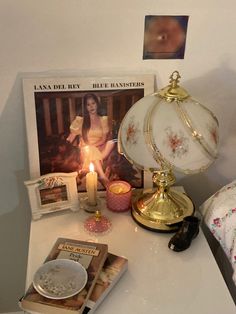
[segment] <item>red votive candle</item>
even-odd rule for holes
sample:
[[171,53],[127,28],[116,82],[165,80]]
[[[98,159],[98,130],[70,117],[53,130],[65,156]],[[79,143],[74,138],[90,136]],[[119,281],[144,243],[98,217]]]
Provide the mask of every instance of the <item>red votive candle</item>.
[[111,181],[107,186],[106,194],[107,202],[107,208],[113,211],[120,212],[129,210],[131,203],[131,192],[132,194],[131,186],[128,182],[124,181]]

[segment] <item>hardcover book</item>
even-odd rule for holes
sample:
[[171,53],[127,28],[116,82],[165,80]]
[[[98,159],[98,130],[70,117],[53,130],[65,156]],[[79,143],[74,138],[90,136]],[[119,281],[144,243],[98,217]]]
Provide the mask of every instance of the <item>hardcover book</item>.
[[33,284],[29,287],[26,293],[20,301],[19,304],[22,309],[26,311],[33,311],[46,314],[74,314],[83,313],[84,308],[92,292],[102,268],[107,257],[108,247],[106,244],[96,243],[64,238],[58,238],[45,261],[46,262],[56,259],[70,259],[81,263],[87,271],[88,279],[86,284],[82,291],[71,297],[57,300],[44,297],[35,290]]
[[91,314],[94,312],[104,299],[128,268],[128,261],[125,257],[119,256],[109,253],[108,254],[107,258],[101,271],[96,283],[84,310],[82,314],[87,314],[87,313]]

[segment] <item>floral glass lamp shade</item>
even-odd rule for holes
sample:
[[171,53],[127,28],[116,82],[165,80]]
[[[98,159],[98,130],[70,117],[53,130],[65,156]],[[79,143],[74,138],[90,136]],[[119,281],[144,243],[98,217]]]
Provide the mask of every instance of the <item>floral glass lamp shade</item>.
[[169,188],[175,181],[173,170],[188,174],[198,173],[208,168],[217,157],[218,139],[218,121],[212,112],[191,97],[183,88],[178,85],[180,77],[179,73],[175,70],[170,77],[170,84],[156,93],[144,97],[134,104],[126,114],[121,124],[119,132],[119,152],[123,155],[133,164],[140,169],[153,172],[153,181],[157,186],[156,190],[143,193],[141,197],[133,201],[132,208],[132,217],[142,226],[152,230],[158,231],[171,232],[177,230],[184,217],[193,214],[194,210],[193,204],[189,197],[184,193]]

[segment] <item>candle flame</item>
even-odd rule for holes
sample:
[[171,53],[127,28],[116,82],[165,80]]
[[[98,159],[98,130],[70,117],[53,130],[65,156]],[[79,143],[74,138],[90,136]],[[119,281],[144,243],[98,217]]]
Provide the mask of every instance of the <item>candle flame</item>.
[[94,172],[94,166],[92,162],[90,162],[89,167],[90,172]]

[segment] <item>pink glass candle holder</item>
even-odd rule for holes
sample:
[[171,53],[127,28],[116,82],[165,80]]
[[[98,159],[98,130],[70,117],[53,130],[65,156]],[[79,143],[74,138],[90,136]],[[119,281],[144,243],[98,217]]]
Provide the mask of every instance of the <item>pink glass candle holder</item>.
[[107,208],[113,211],[120,212],[126,211],[130,209],[131,203],[131,195],[132,193],[131,186],[128,182],[124,181],[111,181],[107,186],[106,192]]

